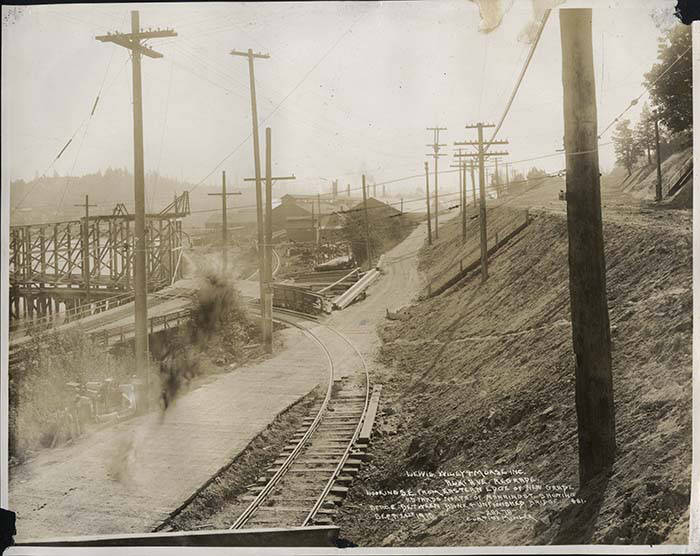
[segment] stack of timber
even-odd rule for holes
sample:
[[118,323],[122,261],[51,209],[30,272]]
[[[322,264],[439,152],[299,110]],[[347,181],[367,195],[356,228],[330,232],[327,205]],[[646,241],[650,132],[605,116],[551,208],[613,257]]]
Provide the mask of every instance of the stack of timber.
[[349,269],[331,270],[297,273],[283,282],[274,284],[273,288],[274,292],[273,304],[283,307],[312,314],[317,314],[347,307],[351,303],[364,295],[366,289],[381,274],[375,269],[362,273],[360,267]]
[[345,291],[360,279],[361,276],[359,267],[350,269],[330,270],[297,273],[288,277],[285,284],[309,290],[327,297],[331,297],[339,294]]
[[361,279],[354,284],[346,291],[333,300],[333,309],[344,309],[354,301],[361,295],[363,295],[366,289],[380,276],[380,272],[375,269],[371,269],[363,275]]

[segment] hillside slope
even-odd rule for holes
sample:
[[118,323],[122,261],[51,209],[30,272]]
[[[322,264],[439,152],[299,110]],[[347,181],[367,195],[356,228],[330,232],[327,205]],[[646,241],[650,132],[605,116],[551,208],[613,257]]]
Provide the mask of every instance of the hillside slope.
[[[613,343],[613,365],[618,451],[616,464],[608,483],[597,490],[578,494],[589,501],[577,511],[565,503],[533,511],[534,520],[470,522],[470,510],[460,509],[439,513],[433,520],[377,520],[369,507],[377,501],[368,490],[438,486],[436,480],[407,478],[405,471],[519,468],[546,484],[563,483],[578,487],[576,414],[574,404],[574,365],[569,308],[566,217],[539,211],[531,224],[491,258],[488,281],[481,285],[478,270],[443,295],[407,308],[404,320],[387,321],[381,331],[383,342],[382,357],[387,369],[373,379],[385,385],[370,465],[364,465],[344,504],[338,520],[342,537],[362,546],[380,545],[403,546],[605,543],[642,544],[668,542],[686,543],[690,485],[692,284],[690,219],[683,213],[668,214],[648,216],[649,226],[639,226],[636,220],[614,219],[604,224],[609,301]],[[672,226],[654,227],[656,216],[678,220]]]
[[[624,177],[623,186],[626,193],[638,199],[653,200],[655,196],[657,179],[656,163],[636,169],[628,179],[622,169],[617,170]],[[662,177],[662,188],[665,194],[692,164],[692,147],[671,155],[663,161],[661,167]],[[692,192],[692,180],[690,185],[686,192]],[[682,208],[686,208],[691,205],[684,204]]]

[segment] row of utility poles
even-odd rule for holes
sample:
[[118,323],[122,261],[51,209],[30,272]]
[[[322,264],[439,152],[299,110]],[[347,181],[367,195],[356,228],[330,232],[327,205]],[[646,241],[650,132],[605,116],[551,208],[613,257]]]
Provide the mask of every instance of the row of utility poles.
[[[135,228],[134,275],[135,364],[137,376],[148,378],[147,287],[145,220],[145,196],[141,57],[162,58],[162,54],[145,45],[144,41],[159,38],[177,37],[177,33],[171,29],[143,30],[140,25],[139,11],[131,11],[131,33],[116,32],[97,36],[96,40],[115,44],[130,50],[132,66],[134,168]],[[255,172],[256,197],[258,258],[263,342],[269,352],[272,348],[272,270],[271,266],[272,252],[272,182],[279,179],[294,179],[294,176],[272,177],[271,172],[271,130],[267,127],[266,132],[265,220],[263,214],[262,173],[261,168],[254,71],[254,60],[267,59],[270,55],[255,53],[250,49],[246,52],[232,51],[231,55],[246,57],[248,61],[250,82]],[[226,191],[226,177],[225,170],[222,174],[222,192],[213,194],[222,197],[222,222],[223,266],[225,272],[228,267],[228,241],[227,200],[229,196],[242,193]],[[87,225],[90,204],[86,195],[85,203],[80,206],[85,208]],[[89,276],[85,284],[89,300]]]
[[263,218],[263,199],[258,124],[254,68],[255,59],[270,59],[269,54],[255,53],[251,48],[246,51],[231,50],[231,55],[244,57],[248,58],[253,134],[253,149],[255,169],[255,178],[248,178],[244,181],[255,181],[256,191],[256,198],[258,249],[258,269],[261,312],[261,323],[263,342],[265,349],[268,353],[272,352],[273,316],[272,291],[272,181],[294,179],[294,175],[272,177],[271,138],[271,129],[266,127],[266,164],[265,187],[265,218]]
[[[586,484],[596,475],[610,469],[615,456],[615,432],[611,364],[610,333],[607,302],[598,159],[597,120],[591,29],[592,13],[591,9],[560,9],[560,20],[563,72],[565,143],[567,166],[566,191],[569,240],[569,269],[573,341],[576,358],[576,401],[579,431],[579,455],[581,484]],[[148,360],[143,129],[141,57],[162,58],[161,54],[142,43],[146,40],[178,36],[172,29],[141,30],[138,11],[131,11],[131,33],[112,33],[95,37],[102,42],[110,42],[130,50],[132,61],[135,223],[134,283],[135,303],[135,357],[137,374],[148,377]],[[267,59],[270,55],[255,53],[250,49],[246,52],[232,51],[231,55],[246,57],[249,62],[258,231],[259,275],[263,330],[266,348],[272,348],[271,278],[271,222],[269,216],[265,234],[263,228],[263,197],[254,73],[254,60]],[[489,152],[491,145],[505,143],[501,141],[483,141],[483,130],[491,124],[477,123],[466,128],[478,130],[478,141],[458,143],[477,147],[477,152],[462,153],[459,158],[478,157],[479,168],[482,281],[487,279],[486,222],[484,159],[501,153]],[[435,164],[435,237],[438,238],[438,161],[440,154],[439,133],[446,128],[428,128],[434,132],[433,153]],[[267,133],[266,178],[267,210],[270,215],[272,181],[269,127]],[[363,175],[363,193],[368,257],[370,252],[365,180]],[[426,195],[429,209],[428,167],[426,162]],[[227,192],[222,190],[222,202],[225,206]]]
[[[486,213],[486,195],[485,160],[489,157],[507,156],[509,153],[505,151],[489,151],[490,146],[507,144],[509,141],[484,140],[483,133],[484,128],[494,128],[494,124],[479,123],[465,126],[466,129],[478,129],[478,141],[469,141],[453,142],[458,147],[468,146],[475,147],[476,152],[467,152],[461,148],[454,155],[459,164],[450,166],[458,168],[462,227],[462,242],[466,242],[467,229],[466,220],[466,160],[470,161],[473,200],[476,205],[476,200],[474,172],[475,160],[479,171],[479,187],[480,209],[479,214],[481,261],[481,271],[482,281],[486,281],[488,277],[488,251]],[[427,146],[432,146],[434,152],[428,156],[434,157],[434,227],[434,233],[431,227],[429,177],[428,163],[425,161],[426,185],[426,202],[428,226],[428,244],[432,244],[433,236],[438,240],[438,222],[439,204],[438,181],[438,161],[440,156],[446,156],[439,152],[440,148],[447,145],[439,143],[439,133],[447,129],[443,127],[425,128],[434,133],[434,142]],[[496,158],[495,178],[499,195],[501,192],[498,171],[498,158]]]
[[[569,261],[569,283],[573,346],[575,356],[576,398],[580,484],[583,488],[612,470],[616,450],[610,331],[606,289],[606,275],[602,223],[595,81],[592,44],[592,9],[559,9],[561,35],[566,167],[566,190]],[[480,203],[481,276],[484,282],[488,276],[485,179],[484,164],[486,157],[506,156],[507,152],[490,151],[490,146],[506,144],[508,141],[484,140],[483,130],[495,126],[479,122],[465,127],[478,130],[477,141],[455,142],[456,146],[473,146],[477,152],[458,151],[457,155],[461,177],[461,206],[465,205],[465,166],[462,159],[478,160]],[[446,128],[427,128],[434,133],[433,154],[435,165],[435,211],[438,211],[437,165],[439,154],[439,132]],[[428,214],[428,243],[432,244],[428,163],[425,161],[426,191],[426,207]],[[657,200],[661,199],[660,158],[657,152]],[[438,237],[436,213],[434,237]],[[500,180],[496,177],[495,184],[500,191]],[[655,131],[658,139],[658,122]]]

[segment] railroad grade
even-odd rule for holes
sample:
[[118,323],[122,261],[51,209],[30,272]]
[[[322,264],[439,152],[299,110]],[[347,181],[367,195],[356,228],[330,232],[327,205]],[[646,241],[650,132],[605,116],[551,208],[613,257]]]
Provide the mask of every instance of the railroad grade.
[[368,367],[362,355],[342,333],[302,314],[291,311],[277,311],[276,319],[300,329],[320,346],[328,361],[329,371],[328,384],[324,398],[317,401],[275,461],[239,499],[240,503],[231,513],[238,516],[230,529],[287,527],[330,524],[366,454],[366,444],[357,443],[368,411],[370,388]]

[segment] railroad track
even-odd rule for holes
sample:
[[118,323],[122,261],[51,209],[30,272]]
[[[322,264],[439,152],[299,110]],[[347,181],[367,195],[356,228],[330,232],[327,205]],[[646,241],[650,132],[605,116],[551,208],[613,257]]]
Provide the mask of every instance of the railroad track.
[[[274,261],[274,265],[272,269],[272,276],[274,277],[280,269],[281,265],[281,259],[275,249],[273,247],[272,252]],[[259,270],[255,270],[252,274],[244,280],[251,280],[258,275]]]
[[[292,527],[330,524],[347,491],[365,456],[366,446],[357,442],[368,426],[365,422],[370,402],[369,371],[363,356],[343,334],[328,326],[313,331],[307,326],[309,319],[297,313],[286,311],[277,320],[297,328],[319,345],[328,361],[329,374],[328,383],[324,398],[316,403],[279,456],[240,500],[245,506],[229,529],[249,528]],[[341,344],[346,353],[341,362],[345,370],[339,368],[338,351]],[[375,412],[369,411],[372,420]]]

